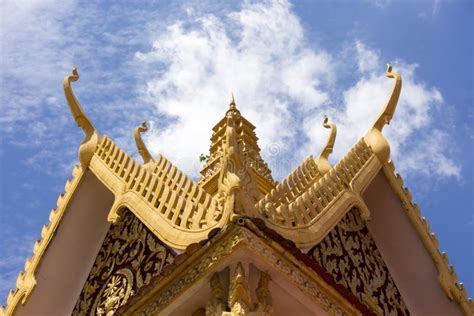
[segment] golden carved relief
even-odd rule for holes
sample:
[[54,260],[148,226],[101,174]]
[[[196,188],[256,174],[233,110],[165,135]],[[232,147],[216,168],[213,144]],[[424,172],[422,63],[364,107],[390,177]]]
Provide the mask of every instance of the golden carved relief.
[[357,210],[353,208],[330,233],[326,238],[311,250],[309,254],[334,277],[336,281],[351,291],[361,301],[372,309],[385,315],[408,315],[409,313],[393,280],[377,248]]
[[[212,245],[201,258],[197,258],[189,268],[177,274],[168,276],[169,282],[163,281],[164,286],[155,290],[150,298],[145,299],[126,310],[122,310],[120,314],[129,315],[154,315],[158,314],[197,280],[204,277],[205,273],[214,267],[237,248],[243,245],[250,249],[274,269],[286,277],[313,300],[319,304],[321,308],[333,315],[360,315],[359,311],[351,304],[340,297],[321,279],[313,273],[308,274],[296,266],[298,262],[284,257],[286,252],[281,248],[275,245],[275,249],[265,243],[261,238],[256,236],[245,229],[235,228],[227,231],[216,244]],[[204,309],[198,309],[199,313],[212,312],[218,312],[224,308],[228,297],[216,273],[210,279],[211,295],[209,305]],[[258,300],[256,312],[266,316],[272,314],[272,300],[269,287],[270,280],[269,275],[262,273],[256,292]]]
[[113,315],[116,310],[125,303],[133,292],[132,288],[133,282],[133,275],[131,271],[127,269],[122,269],[113,275],[109,277],[109,280],[103,287],[100,294],[98,295],[94,310],[96,311],[96,315],[101,316],[108,316]]
[[158,240],[131,212],[127,211],[119,222],[109,230],[74,309],[73,315],[113,315],[116,309],[126,303],[129,297],[144,285],[148,284],[153,276],[158,275],[165,264],[172,261],[175,254]]

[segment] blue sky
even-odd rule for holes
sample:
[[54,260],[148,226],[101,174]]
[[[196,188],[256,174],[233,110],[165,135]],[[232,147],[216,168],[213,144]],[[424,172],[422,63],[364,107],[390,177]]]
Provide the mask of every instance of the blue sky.
[[80,77],[74,88],[82,105],[99,131],[109,136],[132,155],[137,156],[131,131],[144,119],[151,121],[151,131],[144,137],[153,154],[163,153],[191,176],[196,177],[199,166],[198,155],[207,151],[212,127],[224,114],[232,91],[242,114],[256,125],[262,151],[276,178],[280,179],[310,154],[317,155],[327,135],[321,124],[324,113],[338,124],[338,136],[332,161],[336,162],[367,131],[389,94],[392,82],[384,78],[385,64],[389,61],[404,77],[404,86],[395,118],[385,132],[391,143],[393,160],[440,242],[440,249],[447,252],[469,294],[474,293],[473,144],[473,5],[471,1],[307,1],[222,2],[210,1],[182,1],[171,4],[166,1],[22,1],[3,1],[0,5],[0,75],[0,130],[2,134],[0,150],[0,297],[3,303],[37,238],[77,160],[77,148],[83,137],[71,116],[63,95],[62,80],[77,64]]

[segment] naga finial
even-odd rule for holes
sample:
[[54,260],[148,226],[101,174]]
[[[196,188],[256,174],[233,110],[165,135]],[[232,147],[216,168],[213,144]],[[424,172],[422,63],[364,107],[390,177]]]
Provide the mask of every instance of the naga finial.
[[328,159],[329,155],[333,152],[334,145],[337,133],[337,126],[333,123],[328,123],[328,118],[325,114],[323,124],[325,128],[331,129],[331,131],[326,143],[326,144],[317,159],[317,163],[318,169],[321,174],[325,174],[331,169],[331,165],[329,163]]
[[382,164],[388,163],[390,156],[390,148],[388,142],[382,134],[382,130],[385,125],[390,123],[394,115],[401,91],[402,83],[401,74],[392,72],[392,66],[387,63],[386,77],[395,79],[394,85],[390,97],[386,103],[381,114],[380,114],[372,127],[364,137],[365,141],[371,148]]
[[79,158],[81,166],[84,170],[87,167],[95,151],[97,145],[100,139],[99,133],[97,131],[84,111],[82,107],[74,94],[70,83],[79,80],[79,77],[77,67],[74,67],[70,76],[66,76],[63,82],[63,85],[65,96],[72,114],[77,124],[85,133],[85,137],[79,148]]
[[134,137],[138,151],[144,162],[144,164],[146,164],[153,161],[153,159],[144,142],[141,136],[141,133],[148,131],[147,121],[143,121],[141,125],[135,128],[134,133]]
[[394,78],[395,80],[391,95],[389,99],[386,103],[382,112],[377,119],[372,128],[382,131],[383,127],[387,124],[389,124],[394,115],[400,94],[401,91],[402,81],[401,75],[398,73],[392,73],[392,66],[389,64],[387,64],[387,69],[385,75],[389,78]]

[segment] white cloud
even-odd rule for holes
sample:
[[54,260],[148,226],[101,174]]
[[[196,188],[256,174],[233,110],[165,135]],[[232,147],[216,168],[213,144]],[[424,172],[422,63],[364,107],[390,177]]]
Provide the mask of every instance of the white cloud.
[[[392,157],[396,164],[398,169],[407,174],[421,174],[425,176],[454,177],[460,177],[460,166],[450,157],[452,153],[450,149],[451,140],[448,133],[442,131],[431,121],[439,106],[443,106],[443,97],[438,89],[428,87],[416,77],[415,71],[418,66],[397,61],[393,65],[395,71],[401,73],[403,78],[402,91],[394,118],[389,126],[384,129],[384,133],[390,141]],[[379,54],[369,49],[359,41],[355,41],[355,48],[357,55],[357,63],[361,76],[357,82],[343,92],[343,104],[342,108],[327,110],[338,124],[338,136],[335,151],[335,157],[342,157],[358,139],[364,135],[375,120],[389,96],[393,85],[393,80],[385,77],[382,70],[385,65],[381,64]],[[303,151],[314,148],[315,144],[322,143],[326,137],[318,133],[316,127],[320,122],[319,118],[313,117],[305,120],[306,129],[312,132],[307,135],[312,141]]]
[[[369,128],[388,96],[392,81],[383,77],[382,55],[361,41],[355,41],[349,58],[344,58],[306,41],[303,27],[287,1],[244,2],[241,8],[228,14],[202,14],[188,8],[183,19],[172,22],[167,28],[149,24],[132,23],[113,33],[110,27],[92,22],[99,11],[96,7],[78,8],[73,0],[59,4],[53,1],[37,2],[2,2],[3,19],[1,23],[2,53],[2,91],[1,130],[11,137],[11,143],[23,146],[45,146],[26,161],[32,166],[44,164],[48,151],[55,152],[65,141],[77,145],[82,133],[64,129],[73,126],[62,95],[60,80],[56,73],[69,73],[69,67],[78,60],[89,60],[92,53],[96,58],[91,62],[95,69],[87,73],[92,80],[82,79],[78,86],[79,98],[84,99],[81,88],[91,95],[103,93],[103,98],[96,107],[85,106],[90,114],[99,113],[109,119],[101,121],[120,145],[134,153],[130,137],[133,126],[147,116],[154,121],[151,135],[145,136],[154,153],[163,152],[188,173],[196,175],[199,168],[197,155],[208,151],[210,128],[225,114],[230,93],[234,92],[238,106],[244,115],[256,125],[264,155],[268,159],[289,160],[292,167],[310,153],[316,156],[328,133],[321,125],[323,115],[327,114],[340,125],[334,159],[340,158]],[[425,155],[415,155],[416,147],[407,146],[416,138],[423,138],[422,131],[440,130],[432,121],[433,112],[444,103],[440,91],[425,84],[416,77],[416,65],[399,61],[394,66],[405,78],[398,109],[391,126],[385,130],[391,142],[394,160],[406,170],[414,170],[415,163],[405,163],[404,157],[430,158]],[[152,48],[135,54],[135,61],[121,61],[129,77],[123,76],[105,66],[110,54],[115,54],[124,43],[143,43],[151,31],[155,27]],[[443,142],[449,142],[449,132],[435,140],[442,159],[432,157],[433,163],[426,162],[435,175],[446,176],[459,175],[459,168],[435,168],[437,164],[456,165],[444,149]],[[339,73],[349,65],[357,65],[359,79],[352,87],[343,86]],[[145,100],[136,99],[136,95],[112,99],[104,96],[120,95],[122,89],[145,91]],[[142,11],[130,12],[128,22],[147,20]],[[120,17],[120,10],[112,8],[108,17],[111,23]],[[280,178],[289,171],[269,161]],[[67,166],[77,147],[62,148],[68,153]],[[278,147],[279,157],[270,156],[268,148]],[[28,128],[18,129],[18,123],[28,122]],[[98,45],[102,48],[101,53],[90,49]],[[12,137],[19,131],[27,137]],[[103,43],[94,37],[101,34]],[[58,132],[63,134],[62,139],[57,138]],[[85,28],[92,33],[82,33]],[[74,8],[79,10],[73,17]]]
[[380,62],[378,54],[374,51],[366,48],[365,44],[358,40],[355,42],[355,46],[357,54],[357,60],[358,70],[362,73],[372,72],[376,72],[380,71],[379,66],[380,66]]
[[8,127],[10,122],[16,122],[22,119],[29,120],[37,115],[41,105],[51,97],[55,90],[50,88],[56,83],[60,87],[60,82],[55,83],[55,77],[50,74],[60,71],[67,64],[72,64],[71,56],[65,55],[60,44],[65,45],[68,39],[63,21],[69,17],[70,11],[74,6],[74,1],[2,1],[0,5],[1,17],[0,27],[2,82],[2,94],[15,98],[2,98],[1,117],[2,126]]
[[[175,162],[187,157],[194,157],[196,162],[199,153],[208,152],[210,129],[226,112],[231,91],[235,93],[238,109],[257,126],[257,132],[262,144],[279,143],[284,150],[283,154],[288,153],[298,131],[293,110],[310,110],[321,106],[329,97],[322,87],[333,76],[331,57],[324,51],[315,52],[304,45],[303,30],[296,16],[291,12],[289,3],[282,1],[269,1],[259,4],[244,3],[242,10],[221,18],[209,15],[197,18],[189,30],[179,21],[170,26],[165,33],[159,34],[150,52],[136,54],[137,59],[148,63],[160,61],[167,67],[163,72],[155,73],[148,83],[147,95],[158,111],[177,120],[163,129],[157,121],[158,130],[149,138],[155,152],[162,151]],[[196,174],[198,166],[194,164],[180,165],[186,172]]]
[[[361,41],[354,41],[352,60],[341,61],[338,56],[318,47],[309,46],[304,37],[304,30],[288,3],[281,1],[269,1],[257,4],[245,2],[241,10],[221,17],[213,15],[198,16],[185,26],[183,21],[177,21],[166,30],[158,34],[151,50],[136,54],[137,61],[148,63],[162,63],[165,67],[152,75],[148,82],[146,96],[159,112],[174,119],[166,126],[157,121],[148,142],[155,153],[162,152],[187,172],[196,175],[199,167],[197,160],[198,154],[207,152],[211,128],[225,113],[230,92],[234,91],[238,106],[244,115],[255,124],[263,152],[278,177],[285,176],[289,170],[278,165],[282,158],[293,167],[309,154],[317,155],[328,134],[321,126],[323,114],[329,114],[331,119],[337,122],[339,130],[334,158],[340,159],[358,139],[363,136],[373,123],[390,93],[393,81],[384,77],[385,66],[379,53],[369,48]],[[424,131],[439,132],[432,125],[431,118],[437,106],[444,102],[439,90],[428,87],[415,76],[416,65],[396,61],[394,69],[402,73],[404,82],[397,112],[391,126],[384,130],[392,145],[392,156],[401,170],[416,172],[420,163],[426,166],[422,173],[440,176],[459,176],[459,168],[443,149],[449,135],[430,139],[433,150],[438,150],[436,155],[416,154],[420,147],[407,145],[413,139],[423,138]],[[341,64],[357,64],[359,79],[353,86],[343,88],[338,82],[335,69],[342,69]],[[279,148],[279,157],[269,157],[268,148]],[[343,104],[333,105],[339,98]]]

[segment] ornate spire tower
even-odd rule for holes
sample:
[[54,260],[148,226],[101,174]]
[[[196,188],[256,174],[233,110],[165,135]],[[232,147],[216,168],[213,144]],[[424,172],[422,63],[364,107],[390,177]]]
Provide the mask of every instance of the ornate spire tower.
[[225,115],[213,128],[213,133],[211,139],[210,154],[208,159],[200,172],[201,176],[199,183],[206,191],[212,195],[216,194],[218,190],[218,175],[222,165],[222,156],[224,151],[225,135],[230,121],[232,121],[235,136],[232,136],[236,142],[235,154],[245,166],[245,169],[249,176],[255,179],[259,192],[263,195],[267,194],[274,187],[276,183],[272,177],[271,172],[267,165],[260,155],[260,149],[257,143],[258,139],[255,133],[255,126],[242,116],[240,112],[237,108],[233,94],[231,100],[228,110]]

